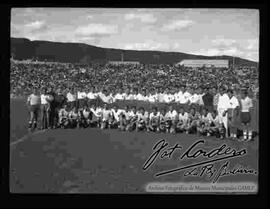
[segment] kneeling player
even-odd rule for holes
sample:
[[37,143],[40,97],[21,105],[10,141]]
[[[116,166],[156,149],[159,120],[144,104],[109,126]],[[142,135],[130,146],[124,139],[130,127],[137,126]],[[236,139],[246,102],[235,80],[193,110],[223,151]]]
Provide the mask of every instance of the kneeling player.
[[156,107],[155,106],[150,114],[149,119],[149,131],[158,132],[160,131],[159,124],[160,120],[159,122],[160,118],[160,113],[158,112]]
[[131,131],[135,130],[136,126],[137,117],[136,108],[134,105],[131,110],[131,112],[130,110],[127,114],[126,120],[127,124],[126,127],[126,131]]
[[78,124],[79,126],[78,120],[79,122],[79,116],[78,111],[76,107],[72,107],[74,108],[69,112],[68,117],[69,123],[69,127],[72,128],[79,127]]
[[78,112],[80,113],[79,117],[80,115],[79,125],[80,127],[87,128],[90,124],[90,114],[91,112],[89,108],[85,105],[82,110],[83,111]]
[[68,120],[68,116],[67,105],[64,105],[63,108],[62,107],[59,111],[59,120],[58,124],[59,122],[59,127],[62,128],[68,128],[69,121]]
[[126,105],[125,110],[122,111],[119,116],[119,129],[123,131],[127,130],[126,129],[127,123],[128,116],[129,118],[128,114],[130,110],[129,111],[129,106],[127,106]]
[[178,118],[178,121],[176,127],[176,132],[180,133],[178,132],[182,133],[186,131],[188,118],[188,113],[184,111],[184,108],[182,107],[181,106],[180,111]]
[[166,132],[166,118],[165,117],[166,113],[165,109],[161,109],[159,116],[159,131],[162,132]]
[[117,108],[119,107],[115,106],[114,106],[112,110],[112,115],[110,125],[111,123],[110,128],[114,129],[119,128],[120,128],[120,119],[121,115],[123,112],[124,111]]
[[176,122],[177,118],[177,113],[175,110],[174,111],[172,106],[169,106],[169,110],[166,114],[165,116],[166,132],[169,133],[175,133]]
[[208,110],[204,108],[202,111],[202,114],[198,121],[197,131],[199,135],[204,135],[202,136],[208,135],[209,137],[209,130],[211,118],[211,114],[207,112],[209,111]]
[[136,127],[136,131],[140,131],[145,130],[149,131],[148,126],[148,114],[144,109],[142,106],[139,110],[139,111],[137,115]]
[[101,124],[102,110],[99,106],[98,108],[94,103],[90,109],[91,113],[90,114],[90,127],[100,127]]
[[208,129],[209,135],[212,136],[216,136],[218,138],[224,138],[225,136],[225,128],[222,121],[222,118],[218,115],[216,110],[214,110],[211,115],[212,116],[210,120],[210,125]]
[[191,108],[190,112],[188,116],[187,126],[186,131],[187,134],[195,134],[197,132],[197,128],[198,120],[199,119],[198,116],[195,111],[195,108]]

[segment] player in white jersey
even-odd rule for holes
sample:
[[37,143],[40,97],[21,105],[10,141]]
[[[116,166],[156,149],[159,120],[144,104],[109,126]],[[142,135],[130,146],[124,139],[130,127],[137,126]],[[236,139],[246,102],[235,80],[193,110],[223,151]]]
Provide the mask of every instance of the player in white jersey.
[[[27,101],[27,105],[29,109],[30,113],[29,128],[35,128],[37,127],[37,123],[40,110],[40,106],[41,100],[39,95],[37,89],[33,89],[33,93],[28,97]],[[34,124],[34,126],[31,125]]]
[[128,121],[129,118],[128,113],[130,110],[129,106],[127,105],[124,110],[120,113],[119,118],[119,126],[120,130],[125,131],[126,129],[126,128]]
[[250,127],[251,117],[250,110],[253,106],[252,99],[248,97],[248,93],[246,90],[242,92],[241,96],[240,105],[241,111],[240,116],[243,129],[243,139],[240,140],[243,141],[250,141],[252,138],[252,131]]
[[93,103],[90,109],[91,113],[89,114],[91,114],[90,121],[90,126],[93,127],[100,127],[101,123],[102,113],[102,109],[99,107],[98,107],[94,104]]
[[86,103],[86,101],[87,95],[85,91],[84,92],[82,87],[80,90],[80,91],[77,92],[77,106],[79,110],[83,108]]
[[193,134],[197,132],[197,127],[199,119],[199,114],[196,113],[198,112],[196,112],[194,107],[193,106],[190,110],[189,114],[188,115],[188,119],[187,124],[186,133],[191,134]]
[[112,115],[111,128],[120,128],[120,121],[121,115],[123,112],[123,110],[119,109],[118,108],[115,104],[112,110]]
[[186,131],[188,119],[188,113],[186,112],[185,111],[183,107],[181,107],[179,111],[178,120],[176,127],[176,132],[180,132],[181,133]]
[[162,132],[166,132],[166,116],[165,118],[166,112],[165,108],[163,108],[160,110],[159,119],[159,131]]
[[131,131],[135,130],[136,126],[137,119],[138,115],[137,117],[136,107],[134,106],[133,106],[130,111],[127,112],[126,117],[126,121],[127,123],[126,127],[126,131]]
[[154,107],[153,106],[152,111],[149,116],[149,130],[155,132],[159,132],[160,130],[159,126],[160,120],[160,113],[158,111],[157,107]]
[[239,113],[239,102],[236,96],[236,93],[234,96],[234,92],[231,90],[228,91],[229,101],[229,105],[230,105],[227,111],[228,113],[228,125],[229,133],[231,138],[236,140],[237,138],[237,130],[236,126],[237,121],[237,117]]
[[169,109],[166,114],[165,116],[166,130],[167,133],[175,133],[175,130],[177,118],[178,115],[176,110],[173,110],[173,108],[170,104]]
[[139,110],[137,114],[136,129],[136,131],[149,130],[148,125],[149,123],[148,118],[149,118],[148,114],[144,109],[142,106],[140,109],[139,107]]
[[87,128],[90,124],[91,111],[90,110],[87,105],[84,105],[83,109],[80,111],[79,112],[79,119],[80,117],[79,123],[80,127]]
[[40,97],[41,97],[41,109],[40,107],[41,113],[41,127],[42,129],[46,129],[49,125],[50,108],[50,102],[48,101],[49,97],[49,96],[46,91],[46,89],[43,89],[42,93]]
[[63,108],[62,107],[59,111],[59,118],[58,116],[59,120],[58,123],[61,129],[62,128],[68,128],[69,121],[68,120],[68,114],[69,112],[67,110],[67,105],[64,105]]
[[90,90],[87,94],[87,102],[89,108],[93,103],[94,103],[98,96],[93,87],[92,86]]
[[112,117],[112,113],[110,109],[108,109],[108,107],[106,103],[105,102],[104,107],[102,111],[102,116],[101,129],[111,128],[109,127],[111,127]]
[[225,134],[225,129],[223,124],[222,117],[218,114],[216,110],[213,110],[213,112],[211,112],[210,123],[210,127],[208,129],[208,134],[209,132],[208,137],[209,135],[212,136],[216,136],[218,138],[224,138]]
[[212,117],[211,112],[210,114],[206,108],[203,108],[202,113],[199,119],[197,127],[197,131],[199,135],[201,135],[206,136],[204,135],[209,135],[208,133],[211,121],[212,121]]

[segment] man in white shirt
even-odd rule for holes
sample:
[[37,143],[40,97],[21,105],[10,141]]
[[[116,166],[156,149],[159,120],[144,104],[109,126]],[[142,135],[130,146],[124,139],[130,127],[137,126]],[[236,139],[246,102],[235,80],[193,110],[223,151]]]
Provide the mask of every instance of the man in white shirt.
[[236,118],[238,110],[238,109],[235,108],[239,108],[239,102],[235,95],[233,95],[233,91],[231,90],[228,91],[229,100],[228,117],[228,126],[230,134],[230,136],[232,139],[236,139],[237,138],[237,134],[236,121],[237,118]]
[[136,127],[136,131],[139,131],[147,129],[147,131],[149,130],[148,123],[148,113],[143,109],[145,108],[141,107],[138,112],[137,115]]
[[112,124],[110,124],[112,116],[112,111],[108,109],[108,107],[106,103],[105,102],[104,107],[102,111],[102,116],[101,129],[110,128],[110,125]]
[[29,128],[32,128],[32,124],[34,123],[34,128],[38,127],[37,126],[37,122],[40,109],[40,105],[41,101],[40,96],[39,97],[37,89],[33,89],[33,93],[29,96],[27,100],[27,104],[29,108],[30,113]]
[[194,104],[198,104],[199,102],[199,97],[197,93],[192,90],[190,93],[191,95],[189,99],[191,105]]
[[158,94],[158,102],[160,103],[164,103],[165,101],[165,96],[164,92],[161,92],[161,90]]
[[159,121],[160,113],[158,111],[157,107],[153,107],[152,111],[149,116],[149,130],[154,132],[158,132],[160,131],[159,128]]
[[124,110],[120,109],[118,109],[118,108],[115,104],[112,110],[112,113],[113,119],[111,127],[114,128],[120,127],[120,123],[121,115],[122,114]]
[[138,101],[144,101],[145,99],[142,93],[140,92],[139,92],[136,97]]
[[178,120],[177,116],[178,116],[176,109],[175,111],[171,105],[170,104],[169,109],[165,116],[166,124],[166,129],[167,133],[175,133],[175,129],[177,118]]
[[189,89],[187,89],[183,94],[183,96],[180,100],[180,104],[188,104],[190,99],[191,95],[189,92]]
[[137,107],[133,106],[130,111],[129,110],[126,114],[126,120],[127,124],[126,127],[126,131],[133,131],[136,127],[137,115],[136,108]]
[[58,115],[59,120],[58,122],[60,127],[63,128],[67,128],[68,126],[69,121],[68,120],[68,116],[69,112],[67,110],[67,105],[64,105],[63,108],[62,107],[59,111],[59,117]]
[[84,92],[82,88],[81,87],[80,91],[77,92],[77,96],[78,108],[79,110],[83,108],[86,103],[86,101],[87,95],[85,91]]
[[221,96],[220,94],[218,101],[217,108],[218,113],[222,120],[224,126],[226,130],[226,137],[228,137],[228,115],[227,110],[231,107],[230,104],[230,99],[227,93],[226,94],[226,90],[224,87],[221,92]]
[[46,89],[44,89],[42,90],[41,99],[41,129],[44,129],[48,127],[49,123],[50,106],[50,105],[49,101],[48,103],[49,95],[47,95]]
[[123,89],[119,89],[119,90],[114,97],[114,102],[120,101],[124,100],[124,96],[122,90]]
[[208,132],[210,136],[216,136],[218,138],[222,135],[223,135],[224,128],[222,118],[217,112],[218,111],[214,110],[213,111],[211,114],[212,117],[210,117],[210,127],[208,128]]
[[96,127],[94,126],[100,127],[102,115],[102,108],[98,107],[94,104],[93,103],[90,109],[91,113],[90,124],[92,127]]
[[206,93],[203,93],[201,88],[199,88],[198,91],[197,95],[198,93],[198,104],[201,106],[205,105],[204,104],[203,99],[202,99],[205,94]]
[[113,102],[113,99],[109,94],[107,90],[102,91],[104,92],[104,93],[100,95],[100,98],[103,102],[108,104]]
[[156,98],[155,95],[149,94],[148,99],[149,102],[151,103],[155,103],[156,102]]
[[179,111],[178,120],[176,127],[176,132],[180,132],[181,133],[186,131],[187,124],[188,120],[188,113],[186,112],[185,111],[183,107],[181,107]]
[[74,95],[74,91],[72,90],[70,90],[67,94],[66,96],[68,105],[68,108],[72,108],[71,109],[76,106],[76,98],[77,100],[75,93]]
[[98,96],[97,93],[93,92],[95,91],[90,90],[88,94],[87,93],[88,105],[91,106],[93,102],[97,99]]
[[247,89],[242,92],[240,103],[241,109],[240,118],[241,116],[241,121],[243,128],[243,140],[246,141],[250,141],[252,138],[252,131],[250,128],[251,117],[250,110],[253,106],[252,100],[248,95]]
[[175,95],[175,102],[180,103],[180,102],[182,99],[183,95],[182,88],[180,88],[179,92],[176,92]]

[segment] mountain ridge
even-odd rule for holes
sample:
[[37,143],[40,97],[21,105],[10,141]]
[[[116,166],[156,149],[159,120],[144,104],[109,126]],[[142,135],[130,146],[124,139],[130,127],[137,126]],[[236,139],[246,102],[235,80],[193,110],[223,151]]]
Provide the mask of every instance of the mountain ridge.
[[141,63],[148,64],[174,64],[184,59],[228,59],[230,64],[234,63],[237,66],[241,65],[244,66],[250,66],[257,67],[257,62],[256,62],[238,57],[234,57],[226,55],[216,56],[208,56],[191,54],[180,52],[174,52],[143,50],[130,50],[111,48],[105,48],[82,43],[59,42],[55,42],[42,40],[34,40],[32,41],[26,38],[17,38],[11,37],[10,42],[11,50],[11,54],[14,58],[19,60],[37,58],[41,60],[70,63],[85,63],[96,62],[105,63],[109,61],[120,61],[122,52],[124,55],[124,61],[137,61]]

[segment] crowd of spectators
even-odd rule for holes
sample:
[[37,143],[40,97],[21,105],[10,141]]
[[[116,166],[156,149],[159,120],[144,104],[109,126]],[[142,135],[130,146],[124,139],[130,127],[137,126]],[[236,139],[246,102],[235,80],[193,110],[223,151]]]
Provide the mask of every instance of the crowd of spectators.
[[216,87],[217,91],[220,87],[240,89],[244,88],[248,89],[250,95],[254,99],[258,94],[259,89],[258,80],[258,70],[249,68],[234,69],[198,68],[189,68],[181,66],[168,65],[164,64],[156,65],[121,65],[99,64],[81,64],[59,63],[20,61],[11,60],[10,73],[10,86],[12,97],[27,96],[32,93],[32,88],[41,89],[46,88],[57,89],[64,93],[78,90],[88,92],[92,87],[98,91],[106,90],[114,95],[120,92],[133,91],[139,92],[146,91],[146,94],[153,94],[159,92],[173,93],[178,91],[182,87],[203,91],[206,88],[211,89]]

